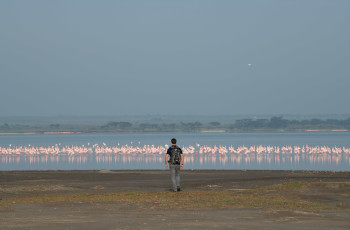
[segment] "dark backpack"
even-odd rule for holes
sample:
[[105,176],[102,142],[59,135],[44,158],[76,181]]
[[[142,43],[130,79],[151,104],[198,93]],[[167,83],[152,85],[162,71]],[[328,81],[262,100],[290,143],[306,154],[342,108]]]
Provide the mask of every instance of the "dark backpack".
[[180,148],[176,147],[172,147],[171,152],[170,163],[175,165],[179,165],[181,162],[181,152]]

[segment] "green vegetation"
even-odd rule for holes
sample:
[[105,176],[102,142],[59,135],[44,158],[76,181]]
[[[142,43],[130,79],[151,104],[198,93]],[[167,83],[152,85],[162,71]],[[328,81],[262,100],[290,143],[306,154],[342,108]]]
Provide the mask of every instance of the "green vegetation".
[[54,132],[99,132],[97,133],[110,132],[118,133],[127,132],[201,132],[206,131],[237,132],[294,132],[315,130],[324,131],[339,130],[350,131],[350,117],[346,119],[327,119],[323,120],[314,118],[307,120],[286,119],[281,116],[277,117],[252,119],[230,119],[229,117],[222,121],[214,121],[206,119],[199,119],[199,121],[195,121],[196,118],[188,119],[185,121],[170,119],[153,118],[151,119],[137,119],[121,120],[113,119],[113,121],[107,121],[108,118],[82,121],[78,119],[69,121],[65,120],[51,120],[47,119],[41,122],[37,120],[30,120],[25,122],[21,121],[16,121],[6,122],[6,120],[0,121],[0,133],[26,133],[33,132],[37,133]]
[[350,117],[344,120],[329,119],[325,120],[318,119],[304,120],[291,120],[285,119],[281,117],[273,117],[270,119],[258,119],[254,120],[252,119],[247,119],[237,120],[235,124],[230,128],[233,130],[284,130],[288,131],[319,130],[328,130],[337,129],[344,130],[342,129],[350,130]]
[[[312,185],[312,183],[308,182],[298,181],[296,182],[287,182],[282,184],[270,186],[259,188],[259,190],[263,191],[263,190],[267,191],[271,190],[276,191],[283,191],[290,190],[288,191],[295,190],[301,190],[306,187],[308,187]],[[317,183],[314,184],[318,184],[318,181]]]

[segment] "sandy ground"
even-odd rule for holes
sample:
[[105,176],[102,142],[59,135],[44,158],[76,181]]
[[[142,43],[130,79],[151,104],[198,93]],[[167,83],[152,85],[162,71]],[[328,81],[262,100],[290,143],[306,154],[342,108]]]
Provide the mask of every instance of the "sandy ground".
[[[242,208],[173,210],[155,209],[149,209],[123,205],[115,203],[70,203],[66,202],[54,203],[13,204],[8,208],[0,208],[0,229],[140,229],[279,229],[350,229],[350,195],[349,186],[340,191],[331,193],[321,190],[303,195],[302,199],[313,200],[330,204],[339,203],[345,204],[339,209],[322,211],[284,210],[275,210],[267,208]],[[168,192],[171,187],[169,171],[162,170],[156,171],[113,171],[103,170],[101,171],[36,171],[0,172],[0,199],[4,200],[16,197],[50,194],[75,193],[103,193],[132,191],[151,192]],[[350,182],[350,172],[318,172],[296,171],[189,171],[184,170],[181,175],[183,191],[220,190],[241,190],[298,181],[317,182]],[[48,190],[29,190],[25,189],[39,185],[52,188]]]

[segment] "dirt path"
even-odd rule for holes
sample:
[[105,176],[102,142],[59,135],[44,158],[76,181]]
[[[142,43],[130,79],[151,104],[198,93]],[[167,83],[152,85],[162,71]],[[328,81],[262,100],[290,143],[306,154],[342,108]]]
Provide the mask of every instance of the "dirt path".
[[[0,207],[0,229],[145,229],[278,229],[350,229],[350,179],[350,172],[336,172],[266,171],[182,171],[182,185],[184,193],[199,191],[242,191],[291,182],[331,182],[335,185],[331,187],[317,186],[302,191],[296,190],[284,191],[288,197],[297,197],[304,200],[322,202],[338,208],[318,211],[259,208],[235,207],[231,208],[209,209],[188,208],[184,210],[151,208],[115,202],[55,202],[13,203],[6,207]],[[100,194],[126,192],[144,192],[161,193],[166,192],[171,188],[169,171],[53,171],[25,172],[0,172],[0,197],[1,201],[14,200],[23,197],[70,194]],[[344,183],[347,186],[339,186],[339,182]]]

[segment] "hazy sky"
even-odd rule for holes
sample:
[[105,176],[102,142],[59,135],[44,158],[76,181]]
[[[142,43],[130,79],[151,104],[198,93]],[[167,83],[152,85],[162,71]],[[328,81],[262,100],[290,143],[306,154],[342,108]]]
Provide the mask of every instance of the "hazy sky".
[[260,1],[180,0],[138,1],[74,1],[0,0],[0,116],[25,115],[114,115],[175,114],[188,115],[297,114],[350,114],[349,100],[350,96],[350,0],[341,0]]

